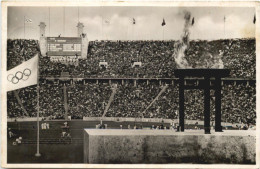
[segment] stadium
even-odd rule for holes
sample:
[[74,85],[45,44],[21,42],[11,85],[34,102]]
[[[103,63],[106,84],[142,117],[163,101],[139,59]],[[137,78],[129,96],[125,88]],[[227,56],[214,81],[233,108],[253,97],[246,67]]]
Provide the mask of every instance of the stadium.
[[[39,39],[7,39],[7,71],[12,70],[37,56],[38,60],[37,84],[28,86],[7,92],[7,115],[8,119],[7,130],[7,163],[85,163],[84,150],[84,129],[93,129],[105,132],[109,130],[118,129],[124,131],[136,130],[147,133],[154,132],[190,133],[197,136],[208,134],[213,135],[219,131],[224,135],[232,135],[245,132],[249,135],[255,136],[256,116],[256,45],[254,37],[211,40],[196,40],[190,39],[191,30],[196,23],[196,18],[189,12],[185,12],[181,18],[184,22],[181,38],[177,40],[88,40],[88,34],[82,22],[77,22],[77,36],[47,36],[45,30],[47,22],[38,23]],[[251,144],[253,150],[243,157],[242,160],[231,153],[230,157],[214,159],[214,155],[208,159],[202,154],[199,158],[195,158],[191,155],[182,157],[168,157],[165,153],[161,155],[162,160],[153,163],[185,163],[208,164],[216,163],[235,164],[255,164],[255,142],[246,142],[242,144]],[[23,71],[23,76],[7,79],[14,84],[19,84],[22,78],[32,75],[31,68],[29,72]],[[114,159],[109,161],[97,161],[97,163],[135,163],[135,160],[129,162],[125,159]],[[148,156],[135,154],[138,163],[151,163]],[[208,76],[199,77],[191,75],[197,70],[201,70],[200,74],[207,74],[213,69],[217,71]],[[182,81],[176,70],[191,70],[191,74],[182,77]],[[168,20],[163,18],[161,26],[166,27]],[[131,18],[132,25],[138,24],[138,19]],[[220,70],[228,70],[225,76],[221,77]],[[216,83],[219,75],[219,87]],[[220,128],[217,129],[217,119],[219,124]],[[254,15],[251,20],[255,23]],[[26,18],[25,22],[32,22]],[[179,94],[182,88],[183,94]]]

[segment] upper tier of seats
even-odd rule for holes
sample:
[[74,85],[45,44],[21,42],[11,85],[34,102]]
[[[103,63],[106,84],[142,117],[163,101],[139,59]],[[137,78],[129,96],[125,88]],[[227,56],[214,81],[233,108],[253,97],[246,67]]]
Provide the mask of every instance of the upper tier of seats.
[[[174,71],[177,67],[173,57],[175,41],[91,41],[89,44],[89,48],[88,55],[86,60],[79,60],[79,65],[66,64],[54,62],[51,62],[48,57],[41,57],[40,66],[40,70],[41,76],[60,76],[62,72],[68,72],[71,77],[95,77],[99,78],[106,77],[127,77],[131,78],[138,77],[142,77],[169,78],[174,77]],[[203,41],[191,41],[188,49],[185,53],[185,57],[192,68],[202,68],[219,56],[222,56],[224,68],[231,69],[231,77],[238,78],[255,78],[256,74],[256,67],[255,39],[231,39],[227,40]],[[18,65],[34,56],[35,53],[39,52],[39,45],[37,40],[8,40],[7,57],[7,68],[8,70]],[[108,63],[108,67],[105,69],[99,66],[99,62],[104,60]],[[138,61],[142,61],[142,66],[138,68],[136,67],[132,68],[132,63]]]

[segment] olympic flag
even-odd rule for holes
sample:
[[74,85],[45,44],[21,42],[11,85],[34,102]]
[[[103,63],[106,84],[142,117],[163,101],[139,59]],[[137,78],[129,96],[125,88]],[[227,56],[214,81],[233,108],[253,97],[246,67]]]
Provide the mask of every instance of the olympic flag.
[[34,57],[25,62],[8,71],[7,72],[7,91],[10,91],[29,86],[38,84],[37,83],[38,67],[38,55],[37,53]]

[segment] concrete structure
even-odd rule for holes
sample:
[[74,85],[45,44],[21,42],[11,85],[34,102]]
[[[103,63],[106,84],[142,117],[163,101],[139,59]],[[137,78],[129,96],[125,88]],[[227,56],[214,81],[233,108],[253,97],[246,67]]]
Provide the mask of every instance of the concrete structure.
[[[179,122],[181,129],[183,132],[185,127],[184,124],[184,90],[187,89],[200,89],[204,90],[204,126],[205,134],[210,134],[210,89],[216,90],[215,91],[215,130],[216,132],[220,132],[222,131],[221,120],[221,78],[229,76],[230,72],[230,70],[226,69],[176,69],[174,72],[175,76],[179,78]],[[196,77],[203,78],[203,79],[200,84],[195,85],[193,84],[189,85],[185,85],[184,81],[185,77],[192,78]],[[210,78],[214,78],[214,83],[212,86],[210,83]]]
[[129,164],[140,163],[152,164],[153,163],[184,163],[207,164],[255,164],[256,160],[255,161],[256,154],[255,150],[256,136],[256,131],[253,130],[249,131],[239,130],[235,131],[233,130],[221,132],[215,132],[210,135],[205,135],[202,130],[197,130],[182,132],[176,132],[173,130],[140,130],[122,129],[124,130],[116,129],[84,129],[84,163],[98,164],[121,163]]
[[[81,24],[80,21],[77,25],[78,30],[77,34],[78,33],[77,37],[66,37],[60,37],[60,39],[65,39],[67,38],[69,40],[74,38],[75,40],[78,37],[79,38],[81,39],[81,50],[79,54],[78,55],[79,58],[86,59],[87,57],[88,48],[89,42],[87,36],[87,35],[83,30],[84,26],[82,22]],[[40,22],[39,26],[40,28],[40,36],[39,40],[40,46],[41,55],[45,57],[48,51],[48,38],[52,38],[50,37],[47,38],[45,35],[45,28],[46,26],[44,22]],[[66,52],[63,51],[63,56],[67,57]],[[58,41],[59,39],[59,37],[51,37],[53,38],[57,38]]]
[[47,50],[47,40],[45,36],[45,28],[46,26],[44,22],[40,22],[40,26],[39,24],[40,30],[40,39],[39,41],[41,54],[42,56],[46,56]]
[[45,37],[45,28],[46,26],[44,22],[40,22],[40,26],[39,24],[40,30],[40,37]]
[[81,37],[82,38],[81,53],[81,57],[82,59],[86,59],[87,57],[88,48],[89,42],[87,36],[87,35],[88,34],[84,33],[83,28],[84,28],[84,24],[80,22],[79,21],[77,26],[78,30],[78,37]]
[[82,40],[81,51],[81,57],[82,59],[86,59],[87,58],[88,48],[89,42],[87,36],[87,34],[84,34],[84,36],[82,36]]
[[83,33],[84,24],[80,22],[79,21],[77,25],[78,31],[77,30],[78,35],[76,36],[80,37],[81,37],[81,36]]

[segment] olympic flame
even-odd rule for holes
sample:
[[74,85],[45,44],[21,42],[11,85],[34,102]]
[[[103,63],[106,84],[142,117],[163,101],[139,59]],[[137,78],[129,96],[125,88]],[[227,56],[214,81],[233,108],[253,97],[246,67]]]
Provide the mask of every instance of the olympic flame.
[[189,45],[189,33],[190,35],[189,29],[191,25],[190,21],[191,17],[191,16],[190,12],[185,12],[184,18],[185,20],[185,22],[182,36],[180,41],[179,41],[174,44],[174,48],[175,50],[173,56],[177,64],[177,68],[189,68],[191,67],[185,57],[185,51],[188,49]]
[[[185,23],[184,24],[183,33],[180,40],[175,43],[174,46],[175,52],[174,50],[173,56],[178,68],[191,68],[191,66],[188,62],[186,58],[185,54],[189,47],[190,39],[189,40],[190,31],[190,27],[194,24],[191,24],[195,22],[191,22],[191,13],[187,11],[185,11],[184,16]],[[221,53],[218,55],[216,55],[212,56],[212,54],[205,50],[204,54],[200,58],[200,64],[195,66],[197,67],[195,68],[220,68],[218,69],[224,68],[224,66],[223,62],[221,58],[222,58],[223,53]]]

